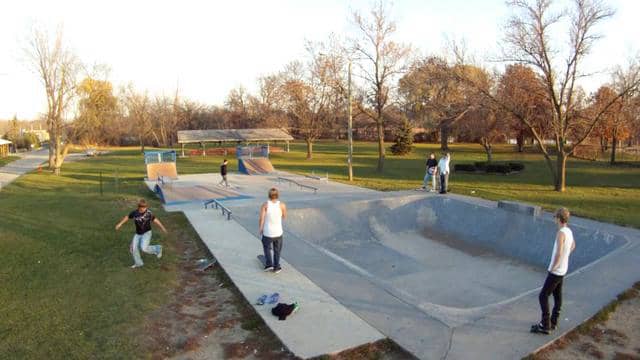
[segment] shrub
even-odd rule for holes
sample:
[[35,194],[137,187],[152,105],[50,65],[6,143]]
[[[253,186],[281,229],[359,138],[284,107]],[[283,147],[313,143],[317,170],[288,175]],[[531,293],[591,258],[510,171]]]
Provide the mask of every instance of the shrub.
[[486,170],[488,163],[486,162],[475,162],[474,164],[476,169],[482,171],[486,171]]
[[473,164],[455,164],[454,167],[454,171],[458,172],[459,171],[475,172],[477,170],[475,165]]
[[512,171],[520,171],[524,170],[525,167],[523,163],[519,162],[509,162],[507,163],[511,170]]
[[396,136],[395,143],[391,146],[390,151],[395,155],[404,155],[408,154],[412,152],[413,136],[413,129],[409,121],[405,119],[402,128],[398,131]]
[[486,168],[486,172],[491,173],[498,173],[507,174],[511,172],[511,169],[509,165],[505,164],[491,163],[493,164],[487,164]]

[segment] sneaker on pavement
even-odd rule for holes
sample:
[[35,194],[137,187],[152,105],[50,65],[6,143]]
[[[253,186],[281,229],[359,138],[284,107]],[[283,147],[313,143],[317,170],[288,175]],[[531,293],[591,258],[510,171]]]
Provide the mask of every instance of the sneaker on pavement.
[[532,325],[530,331],[530,332],[534,333],[538,333],[547,335],[551,332],[550,331],[549,329],[544,327],[541,323],[537,323],[539,324]]
[[292,314],[298,311],[300,307],[300,306],[297,301],[293,303],[294,307],[291,314]]
[[273,270],[273,266],[264,266],[264,270],[265,272]]
[[280,273],[282,270],[280,266],[279,266],[277,267],[276,267],[273,269],[274,273]]

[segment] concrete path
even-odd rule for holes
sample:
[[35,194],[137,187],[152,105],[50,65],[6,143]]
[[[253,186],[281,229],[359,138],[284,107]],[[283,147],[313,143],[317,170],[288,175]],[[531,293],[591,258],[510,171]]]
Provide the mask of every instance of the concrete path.
[[248,302],[252,305],[263,294],[280,293],[280,302],[289,303],[296,301],[301,305],[300,310],[283,321],[279,321],[270,311],[274,305],[254,305],[256,311],[290,351],[303,359],[335,353],[386,338],[382,334],[359,318],[285,261],[282,261],[283,272],[276,274],[272,272],[263,272],[256,255],[261,253],[261,244],[256,235],[250,233],[233,220],[227,220],[214,210],[185,210],[187,217],[202,239]]
[[21,154],[21,159],[12,162],[0,168],[0,189],[13,181],[22,175],[37,168],[41,164],[48,160],[48,149],[42,149],[35,151]]

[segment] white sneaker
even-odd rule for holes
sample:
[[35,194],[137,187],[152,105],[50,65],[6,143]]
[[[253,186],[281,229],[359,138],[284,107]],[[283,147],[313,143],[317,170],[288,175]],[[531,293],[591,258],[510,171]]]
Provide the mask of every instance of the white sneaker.
[[160,250],[158,254],[157,253],[157,257],[159,260],[162,256],[162,253],[163,249],[161,245],[160,247]]
[[144,265],[137,265],[135,264],[133,265],[129,268],[134,269],[139,268],[143,266]]

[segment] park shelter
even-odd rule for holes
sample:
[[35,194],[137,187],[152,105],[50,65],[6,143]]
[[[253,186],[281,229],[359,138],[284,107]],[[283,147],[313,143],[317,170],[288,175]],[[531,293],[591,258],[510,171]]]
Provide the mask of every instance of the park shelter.
[[0,157],[7,157],[9,154],[10,148],[9,150],[10,144],[13,142],[4,139],[0,139]]
[[185,144],[200,144],[202,151],[202,155],[206,154],[205,144],[210,143],[220,145],[227,143],[242,144],[280,142],[286,143],[286,151],[289,152],[289,142],[293,140],[293,137],[283,129],[273,128],[264,128],[262,129],[221,129],[199,130],[182,130],[178,131],[178,142],[181,146],[182,150],[182,156],[184,156]]

